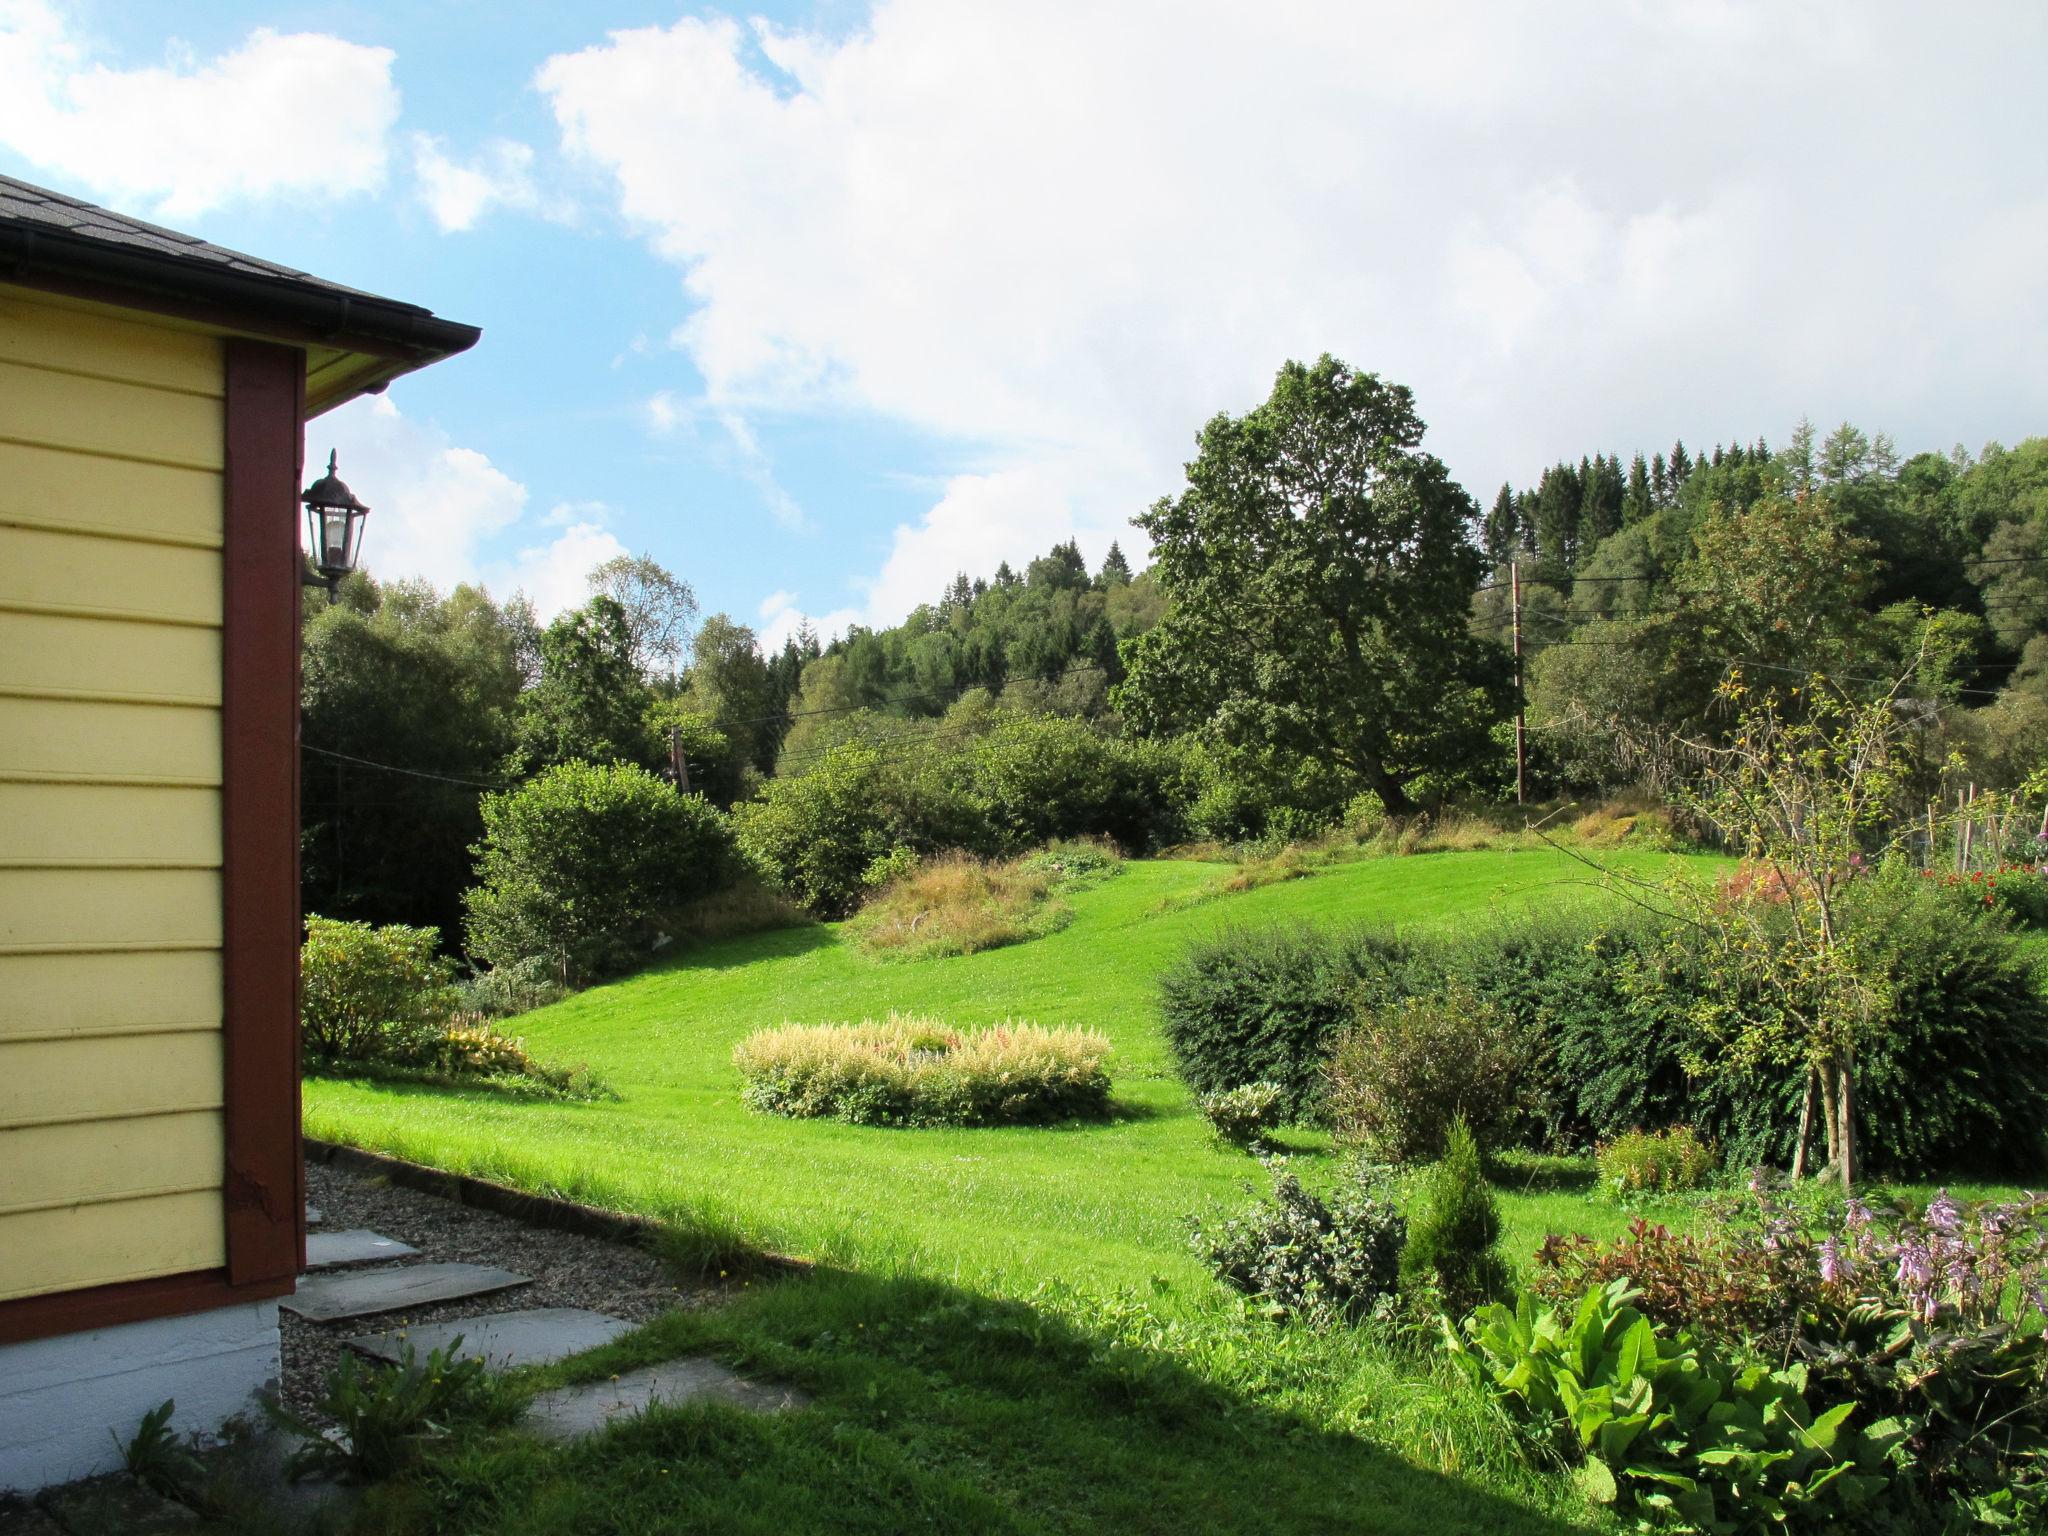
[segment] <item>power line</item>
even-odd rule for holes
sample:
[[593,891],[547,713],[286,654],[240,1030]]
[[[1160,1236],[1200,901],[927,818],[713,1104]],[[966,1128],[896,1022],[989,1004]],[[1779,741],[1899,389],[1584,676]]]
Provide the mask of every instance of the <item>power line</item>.
[[515,781],[486,781],[403,767],[301,743],[301,749],[306,752],[386,772],[482,790],[500,790],[515,787]]

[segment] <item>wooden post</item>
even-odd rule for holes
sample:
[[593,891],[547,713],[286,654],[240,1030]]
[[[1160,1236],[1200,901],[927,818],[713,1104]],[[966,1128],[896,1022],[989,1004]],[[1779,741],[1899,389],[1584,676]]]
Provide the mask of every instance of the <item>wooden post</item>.
[[671,726],[669,731],[672,772],[679,793],[688,793],[690,789],[688,777],[687,760],[681,745],[679,727]]
[[1525,738],[1525,703],[1523,685],[1522,641],[1519,593],[1519,562],[1510,561],[1511,583],[1512,633],[1516,694],[1515,746],[1516,760],[1516,793],[1518,806],[1526,803],[1525,784],[1526,759]]

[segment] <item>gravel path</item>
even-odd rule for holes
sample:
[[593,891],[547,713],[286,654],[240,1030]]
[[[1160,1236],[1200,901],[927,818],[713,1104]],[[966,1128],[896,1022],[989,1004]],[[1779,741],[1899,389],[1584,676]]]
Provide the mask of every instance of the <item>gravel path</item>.
[[308,1203],[322,1212],[321,1231],[366,1228],[413,1245],[420,1253],[400,1264],[361,1266],[367,1269],[456,1261],[493,1265],[532,1276],[534,1283],[507,1291],[396,1313],[335,1323],[313,1323],[281,1310],[284,1402],[292,1411],[321,1423],[314,1406],[347,1337],[387,1328],[538,1307],[582,1307],[641,1324],[672,1308],[701,1306],[717,1299],[718,1286],[682,1283],[651,1253],[625,1245],[542,1227],[318,1164],[307,1165]]

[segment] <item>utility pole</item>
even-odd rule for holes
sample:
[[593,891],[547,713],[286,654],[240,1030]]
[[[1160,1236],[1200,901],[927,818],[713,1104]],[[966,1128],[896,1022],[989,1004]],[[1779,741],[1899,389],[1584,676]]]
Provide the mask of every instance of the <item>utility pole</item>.
[[1525,707],[1523,685],[1522,643],[1518,561],[1510,561],[1511,580],[1512,630],[1516,694],[1515,745],[1516,765],[1516,793],[1518,806],[1526,803],[1525,790]]
[[688,794],[690,790],[688,777],[687,760],[682,748],[679,727],[671,726],[669,732],[669,740],[673,778],[679,793]]

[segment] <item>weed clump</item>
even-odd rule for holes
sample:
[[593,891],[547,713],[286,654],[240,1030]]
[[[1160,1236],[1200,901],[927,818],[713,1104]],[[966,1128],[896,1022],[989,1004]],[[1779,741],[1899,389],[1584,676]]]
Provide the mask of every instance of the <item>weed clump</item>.
[[1031,859],[1005,862],[986,861],[964,854],[952,854],[906,866],[906,871],[889,880],[845,927],[855,946],[876,957],[906,960],[970,954],[1032,939],[1056,931],[1071,919],[1071,909],[1052,897],[1059,876],[1050,868]]

